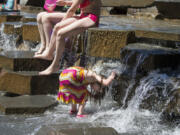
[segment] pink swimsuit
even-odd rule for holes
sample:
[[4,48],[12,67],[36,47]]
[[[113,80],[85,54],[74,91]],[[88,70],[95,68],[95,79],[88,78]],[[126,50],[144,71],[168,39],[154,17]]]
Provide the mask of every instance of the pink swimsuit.
[[[80,18],[81,19],[87,17],[89,17],[92,21],[97,22],[98,18],[95,14],[89,13],[81,13]],[[80,9],[87,7],[90,3],[90,0],[84,0],[83,3],[80,4]]]

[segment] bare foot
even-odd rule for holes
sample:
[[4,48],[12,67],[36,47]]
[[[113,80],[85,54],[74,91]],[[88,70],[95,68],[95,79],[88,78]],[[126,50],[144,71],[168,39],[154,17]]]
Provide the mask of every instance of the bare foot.
[[49,75],[53,73],[55,73],[59,71],[59,67],[55,67],[55,68],[51,66],[49,66],[46,70],[39,72],[39,75]]
[[49,51],[47,50],[46,50],[41,54],[34,55],[34,58],[38,58],[48,60],[53,60],[53,56],[47,52]]
[[34,54],[37,55],[42,54],[45,49],[45,47],[40,47],[40,49]]

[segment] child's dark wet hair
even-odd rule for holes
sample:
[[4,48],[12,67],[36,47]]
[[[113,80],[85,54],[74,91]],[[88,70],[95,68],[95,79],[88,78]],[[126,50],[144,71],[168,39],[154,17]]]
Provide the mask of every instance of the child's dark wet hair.
[[108,91],[108,87],[107,86],[103,86],[102,83],[103,78],[102,76],[101,83],[97,82],[94,83],[98,85],[99,85],[99,90],[98,91],[93,89],[92,88],[91,86],[90,100],[92,100],[92,98],[95,103],[99,103],[99,106],[101,104],[101,100],[103,100],[105,96],[107,91]]

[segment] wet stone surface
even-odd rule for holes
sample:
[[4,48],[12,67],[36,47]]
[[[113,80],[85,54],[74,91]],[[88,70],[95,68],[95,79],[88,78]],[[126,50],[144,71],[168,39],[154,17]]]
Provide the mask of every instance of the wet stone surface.
[[23,40],[35,42],[39,42],[40,41],[40,37],[38,29],[37,24],[36,22],[28,22],[30,23],[25,23],[23,26]]
[[55,125],[45,126],[40,129],[36,134],[37,135],[55,135],[53,134],[58,135],[118,135],[117,131],[115,129],[108,127],[94,127],[90,124],[86,123],[82,123],[76,124],[70,123],[68,124],[63,124]]
[[0,82],[0,90],[16,94],[24,95],[25,94],[31,95],[48,94],[56,94],[58,90],[59,86],[58,84],[59,80],[59,73],[55,73],[50,75],[39,75],[38,72],[15,72],[4,70],[1,71]]
[[34,52],[32,51],[5,51],[7,52],[2,52],[0,55],[0,67],[2,67],[10,70],[17,71],[40,71],[44,70],[50,65],[51,61],[39,59],[33,58],[34,54]]
[[57,101],[52,97],[44,95],[40,95],[32,96],[25,95],[23,96],[12,97],[0,96],[0,111],[5,114],[28,114],[43,113],[48,109],[49,109],[54,106],[57,105]]
[[[179,60],[180,58],[180,53],[178,49],[170,49],[154,45],[138,43],[133,43],[135,44],[130,44],[125,47],[122,51],[121,54],[122,58],[125,63],[123,64],[128,64],[131,68],[136,67],[137,62],[138,63],[137,72],[146,73],[153,70],[158,69],[169,68],[176,69],[180,64]],[[126,61],[125,59],[128,57],[128,58]]]
[[22,23],[20,22],[5,22],[4,25],[4,33],[7,34],[13,34],[22,35]]
[[13,22],[20,21],[22,17],[19,13],[1,13],[0,16],[0,23],[5,22]]

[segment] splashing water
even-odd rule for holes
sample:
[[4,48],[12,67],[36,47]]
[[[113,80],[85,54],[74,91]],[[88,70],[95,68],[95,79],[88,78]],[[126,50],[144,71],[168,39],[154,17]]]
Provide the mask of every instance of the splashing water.
[[8,50],[6,51],[11,50],[16,50],[16,39],[17,35],[13,34],[10,34],[8,35],[3,32],[4,28],[4,24],[1,24],[0,31],[0,47],[4,50]]

